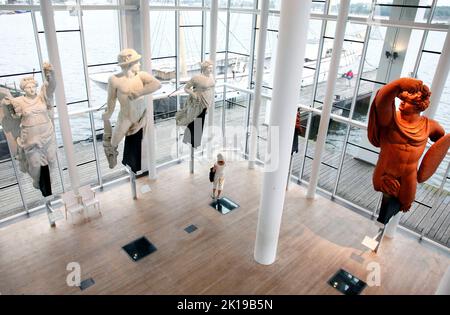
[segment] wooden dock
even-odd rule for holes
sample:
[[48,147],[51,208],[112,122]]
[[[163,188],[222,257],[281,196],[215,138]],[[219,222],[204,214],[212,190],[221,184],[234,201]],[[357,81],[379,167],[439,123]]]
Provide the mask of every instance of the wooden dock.
[[[410,210],[403,214],[400,222],[404,226],[420,234],[424,230],[426,236],[450,247],[450,192],[446,191],[440,196],[437,188],[426,183],[422,183],[417,185],[416,200]],[[358,159],[345,153],[343,167],[336,195],[347,200],[365,209],[378,212],[378,204],[381,197],[381,193],[374,191],[372,184],[372,177],[374,166],[364,161]],[[329,192],[333,191],[336,182],[337,172],[335,168],[322,164],[319,180],[319,187]],[[336,152],[326,149],[324,154],[323,163],[333,166],[339,161],[340,156],[340,152]],[[293,175],[299,176],[301,164],[301,158],[299,154],[294,155],[293,170]],[[311,160],[307,158],[306,160],[303,180],[309,181],[311,168]],[[437,206],[433,207],[437,199]],[[313,146],[312,141],[309,145]],[[308,150],[310,153],[314,150]]]

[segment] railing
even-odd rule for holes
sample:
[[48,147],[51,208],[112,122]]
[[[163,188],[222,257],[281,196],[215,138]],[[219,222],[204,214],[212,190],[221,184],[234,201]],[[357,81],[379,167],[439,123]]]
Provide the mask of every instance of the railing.
[[[332,198],[342,202],[353,208],[357,209],[367,215],[376,216],[376,211],[364,207],[359,204],[354,203],[353,200],[347,199],[345,198],[345,194],[342,194],[340,190],[333,192],[322,187],[321,186],[321,191],[328,195]],[[367,130],[367,125],[359,121],[333,114],[331,116],[331,120],[347,124],[353,127],[364,130]],[[431,203],[429,212],[439,206],[442,196],[445,192],[444,185],[448,177],[449,166],[446,173],[443,178],[441,185],[435,199]],[[224,87],[250,95],[255,93],[251,90],[230,84],[222,83],[216,86],[217,88]],[[81,110],[75,110],[68,113],[70,117],[84,114],[90,112],[97,112],[104,106],[100,106],[95,108],[88,108]],[[25,211],[6,219],[0,220],[0,222],[10,220],[19,216],[43,209],[44,205],[40,205]],[[412,231],[422,239],[433,242],[436,242],[426,237],[426,233],[429,226],[430,220],[427,220],[427,226],[421,231]],[[153,99],[155,100],[167,98],[179,95],[186,95],[182,90],[169,94],[163,94],[154,96]],[[169,165],[173,163],[178,162],[182,159],[188,157],[188,155],[183,156],[178,156],[171,160],[164,161],[158,164],[158,167],[162,167],[162,165]],[[303,112],[312,112],[321,115],[321,110],[300,104],[299,107]],[[123,175],[120,171],[120,175],[115,176],[112,180],[103,182],[103,185],[107,185],[129,177]],[[300,176],[291,176],[300,183],[308,183],[306,182],[308,181]],[[271,95],[262,95],[263,98],[267,100],[271,100]],[[339,167],[342,169],[346,166],[345,162]],[[21,181],[17,177],[17,183],[13,183],[15,185]],[[418,200],[418,205],[424,204]],[[358,146],[358,144],[348,143],[352,145]],[[374,210],[378,209],[378,202]],[[259,140],[264,140],[264,137],[260,137]],[[340,178],[341,184],[344,181]],[[322,164],[327,165],[327,161]],[[247,152],[241,152],[245,155]],[[450,156],[447,152],[447,158]],[[361,147],[362,150],[367,148]],[[177,135],[177,142],[178,140],[178,133]],[[4,161],[11,161],[8,159]],[[27,204],[23,201],[25,206]]]
[[[41,199],[37,190],[32,193],[26,193],[23,187],[25,183],[24,180],[24,175],[19,172],[15,160],[10,157],[2,160],[2,164],[11,162],[13,167],[8,177],[17,179],[13,182],[9,182],[1,188],[17,186],[20,198],[17,202],[22,204],[23,209],[25,210],[0,220],[0,223],[9,221],[21,216],[35,212],[44,208],[44,204],[34,205]],[[123,169],[119,169],[109,170],[107,174],[103,174],[104,178],[109,177],[113,179],[100,183],[99,187],[107,186],[117,181],[118,177],[121,181],[129,177],[124,176]],[[62,166],[60,161],[64,154],[59,154],[57,166],[60,178],[53,180],[54,184],[58,184],[58,188],[54,191],[55,195],[66,190],[64,186],[64,182],[67,178],[63,177],[63,172],[67,169]],[[87,108],[79,110],[73,110],[69,111],[69,118],[80,116],[87,114],[100,112],[106,105]],[[175,90],[171,93],[159,94],[153,96],[153,100],[157,100],[166,99],[172,97],[187,95],[181,88],[180,90]],[[170,160],[163,158],[161,162],[156,166],[159,167],[179,161],[188,157],[188,155],[179,155],[177,147],[177,157]],[[77,164],[78,167],[96,162],[95,158]],[[167,119],[161,119],[154,125],[157,127],[159,123],[163,123],[164,121],[174,119],[174,117]],[[88,141],[92,141],[92,139],[86,139],[73,142],[76,144]],[[155,119],[168,113],[154,114]],[[217,89],[223,88],[223,83],[216,84]],[[104,128],[95,129],[95,133],[101,132]],[[59,116],[55,111],[54,119],[57,120]],[[177,146],[179,135],[178,130],[176,136]],[[102,154],[102,163],[106,159]],[[14,209],[0,209],[5,211],[9,211]],[[0,124],[0,132],[4,131]],[[17,208],[19,204],[10,206]],[[62,145],[57,148],[62,151]],[[10,156],[14,155],[10,150]]]
[[[349,169],[350,161],[346,156],[354,156],[348,153],[349,146],[356,150],[364,150],[378,156],[378,152],[346,138],[348,146],[343,147],[344,153],[343,161],[336,166],[332,165],[326,161],[322,161],[322,168],[326,169],[324,174],[319,180],[319,186],[322,193],[370,217],[375,218],[381,201],[381,193],[374,191],[372,185],[372,177],[374,166],[360,161],[358,169]],[[410,211],[404,215],[401,225],[420,239],[429,241],[437,244],[444,243],[444,247],[448,250],[448,242],[445,235],[431,239],[426,236],[433,225],[439,225],[438,219],[443,221],[450,210],[447,199],[450,194],[444,187],[449,177],[450,159],[450,153],[447,152],[446,158],[440,166],[447,165],[446,170],[441,169],[442,177],[441,183],[438,188],[427,183],[419,184],[414,204]],[[362,131],[367,131],[367,124],[331,113],[331,121],[347,124]],[[290,176],[299,183],[308,183],[305,168],[309,168],[299,161],[300,174]],[[305,113],[310,112],[320,115],[322,110],[299,104],[298,107]],[[228,88],[253,95],[255,91],[229,84],[225,84]],[[334,162],[339,161],[342,152],[337,152]],[[356,199],[355,195],[357,189],[361,189],[361,196]],[[302,156],[312,159],[314,156],[308,156],[305,149]],[[328,183],[321,184],[322,177],[327,177]],[[271,95],[261,95],[266,100],[271,100]],[[314,148],[314,141],[308,140],[310,148]],[[431,147],[431,142],[427,142],[427,148]],[[263,137],[257,138],[262,141],[267,140]],[[357,185],[351,186],[355,181]],[[305,145],[307,140],[303,140]],[[333,185],[329,186],[332,181]],[[298,159],[302,159],[301,155]]]

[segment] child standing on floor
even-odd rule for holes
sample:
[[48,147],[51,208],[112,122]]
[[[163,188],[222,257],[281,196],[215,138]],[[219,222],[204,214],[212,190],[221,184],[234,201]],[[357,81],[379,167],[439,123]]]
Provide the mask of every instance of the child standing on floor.
[[[214,172],[213,191],[211,197],[214,199],[219,199],[222,191],[223,190],[224,180],[224,175],[225,161],[223,156],[220,152],[217,156],[217,161],[214,165],[213,170],[214,168]],[[216,189],[217,191],[217,197],[216,194]]]

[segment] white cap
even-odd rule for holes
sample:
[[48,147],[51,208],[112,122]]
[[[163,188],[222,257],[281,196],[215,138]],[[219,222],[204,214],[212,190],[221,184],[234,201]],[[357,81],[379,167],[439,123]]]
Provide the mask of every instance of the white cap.
[[220,152],[217,156],[217,161],[225,161],[223,156]]

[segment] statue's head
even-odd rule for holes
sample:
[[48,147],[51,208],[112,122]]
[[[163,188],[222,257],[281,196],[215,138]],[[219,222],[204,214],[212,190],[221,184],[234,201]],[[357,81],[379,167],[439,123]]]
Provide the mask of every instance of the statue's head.
[[127,70],[130,69],[135,72],[138,72],[140,69],[140,62],[139,62],[142,56],[139,54],[133,49],[126,48],[128,49],[124,49],[119,53],[118,58],[118,64],[123,70]]
[[37,81],[33,77],[29,76],[31,77],[26,77],[21,80],[20,85],[21,90],[22,90],[25,92],[26,96],[32,96],[36,95],[36,89],[38,85]]
[[206,60],[201,63],[201,73],[209,75],[213,70],[213,65],[211,61],[207,60]]
[[421,90],[414,93],[409,93],[411,92],[405,91],[401,92],[397,97],[403,101],[400,106],[400,110],[403,111],[409,108],[416,111],[421,112],[427,109],[430,103],[430,97],[431,93],[429,89],[426,85],[422,85]]

